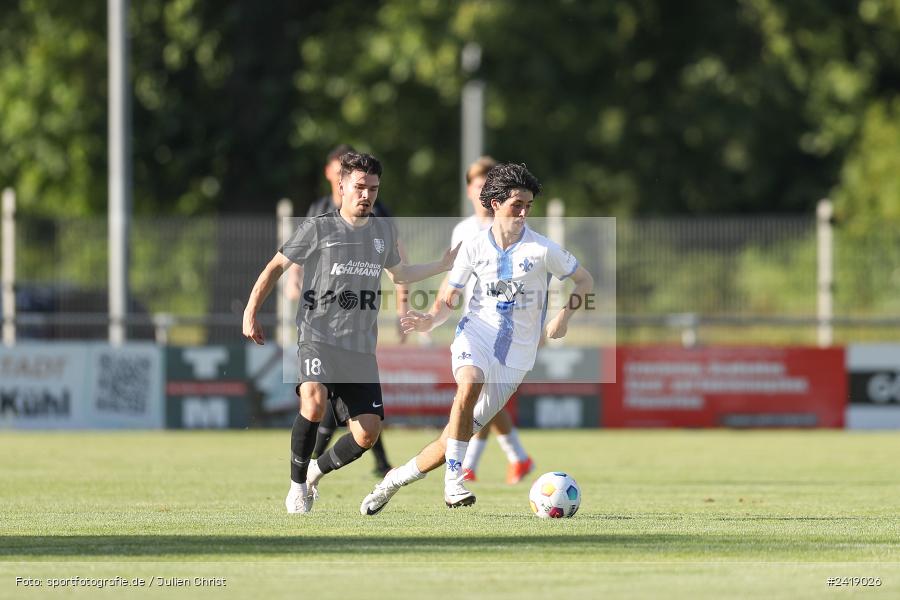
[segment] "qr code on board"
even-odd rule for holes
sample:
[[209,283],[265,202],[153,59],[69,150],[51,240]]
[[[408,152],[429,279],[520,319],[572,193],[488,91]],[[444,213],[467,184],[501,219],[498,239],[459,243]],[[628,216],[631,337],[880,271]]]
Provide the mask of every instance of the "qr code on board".
[[98,375],[96,393],[96,407],[99,412],[136,415],[145,414],[150,399],[152,366],[152,360],[146,356],[128,356],[108,354],[102,354],[97,361]]

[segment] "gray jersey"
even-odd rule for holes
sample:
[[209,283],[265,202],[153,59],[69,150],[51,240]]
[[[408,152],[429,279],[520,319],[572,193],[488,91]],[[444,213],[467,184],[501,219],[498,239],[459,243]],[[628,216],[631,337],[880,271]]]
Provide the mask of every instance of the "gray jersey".
[[305,220],[280,250],[291,261],[304,266],[304,272],[297,318],[300,342],[320,342],[357,352],[375,353],[377,340],[377,318],[381,303],[381,272],[400,263],[395,225],[388,218],[370,217],[366,225],[354,229],[337,211]]

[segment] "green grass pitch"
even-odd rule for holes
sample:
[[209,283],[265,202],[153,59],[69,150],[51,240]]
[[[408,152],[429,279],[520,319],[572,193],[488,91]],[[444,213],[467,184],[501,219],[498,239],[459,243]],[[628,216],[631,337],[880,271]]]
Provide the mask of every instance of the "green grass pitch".
[[[174,432],[0,433],[0,598],[226,597],[243,598],[557,598],[766,597],[770,598],[900,597],[900,434],[835,432],[631,431],[574,431],[522,431],[523,440],[538,464],[536,473],[563,469],[575,477],[584,491],[581,509],[573,519],[541,520],[531,516],[526,495],[530,482],[511,487],[502,482],[506,463],[495,441],[489,441],[478,482],[471,485],[478,498],[476,506],[452,511],[443,507],[441,471],[399,492],[380,516],[362,517],[357,508],[375,482],[370,456],[322,480],[322,498],[309,516],[287,515],[282,504],[288,485],[289,432]],[[433,431],[391,429],[384,438],[395,465],[409,458],[434,435]],[[49,578],[142,578],[153,586],[48,589]],[[828,587],[829,578],[880,578],[879,587]],[[225,578],[226,588],[193,585],[194,577]],[[191,587],[160,587],[158,577],[187,579]],[[40,579],[42,588],[17,585],[16,576]]]

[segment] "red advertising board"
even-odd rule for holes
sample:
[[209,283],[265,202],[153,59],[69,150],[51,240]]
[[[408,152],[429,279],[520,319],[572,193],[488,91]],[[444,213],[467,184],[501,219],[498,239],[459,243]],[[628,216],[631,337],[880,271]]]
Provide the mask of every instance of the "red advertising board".
[[[447,422],[457,387],[451,371],[451,359],[449,349],[445,347],[394,347],[378,348],[377,355],[386,418],[393,424],[400,423],[442,425]],[[515,418],[515,395],[508,403],[506,407]]]
[[608,427],[843,427],[847,392],[843,348],[769,347],[714,347],[694,349],[675,347],[619,347],[616,352],[616,381],[603,387],[602,426]]
[[450,354],[448,348],[398,347],[379,348],[377,353],[386,417],[430,415],[448,417],[456,388],[451,371]]

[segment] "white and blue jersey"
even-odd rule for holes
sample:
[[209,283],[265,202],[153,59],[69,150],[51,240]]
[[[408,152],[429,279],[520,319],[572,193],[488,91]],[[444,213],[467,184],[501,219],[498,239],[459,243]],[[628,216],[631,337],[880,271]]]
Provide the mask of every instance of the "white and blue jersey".
[[[449,276],[449,284],[458,289],[464,289],[472,276],[476,278],[473,294],[457,327],[457,338],[464,332],[468,341],[482,349],[482,360],[496,359],[501,365],[528,372],[533,366],[546,315],[549,282],[552,275],[562,280],[573,274],[578,267],[578,262],[573,255],[551,240],[533,231],[526,226],[519,240],[504,251],[496,244],[490,227],[463,242]],[[458,360],[454,354],[454,364],[466,364],[468,360]],[[478,365],[483,369],[488,365]]]
[[[493,217],[488,217],[486,221],[482,222],[477,215],[473,214],[459,223],[455,226],[451,235],[451,242],[450,247],[454,248],[462,242],[477,235],[492,226]],[[464,307],[468,305],[473,294],[476,278],[471,277],[465,287],[463,297]]]

